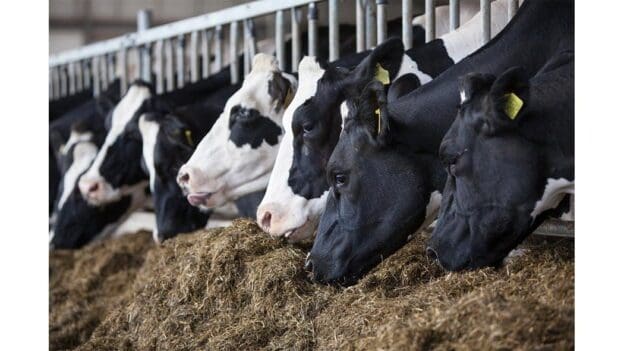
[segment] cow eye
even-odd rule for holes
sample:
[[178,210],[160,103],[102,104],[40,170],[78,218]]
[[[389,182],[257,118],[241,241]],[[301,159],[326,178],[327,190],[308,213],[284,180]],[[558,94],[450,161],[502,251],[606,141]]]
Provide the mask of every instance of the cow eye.
[[308,134],[311,133],[314,128],[314,124],[310,122],[305,122],[302,126],[302,127],[304,134]]
[[342,187],[346,184],[347,180],[347,176],[345,174],[341,173],[338,173],[334,174],[334,185],[337,187]]

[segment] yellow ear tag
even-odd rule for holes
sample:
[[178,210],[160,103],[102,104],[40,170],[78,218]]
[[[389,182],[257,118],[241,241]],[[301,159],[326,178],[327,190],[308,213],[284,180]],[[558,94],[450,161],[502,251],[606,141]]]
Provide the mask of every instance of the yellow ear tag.
[[191,134],[191,130],[186,129],[184,133],[186,138],[187,143],[191,146],[193,145],[192,135]]
[[510,93],[505,95],[506,99],[507,97],[507,101],[504,108],[504,111],[508,117],[512,120],[514,120],[523,106],[523,101],[517,95],[513,93]]
[[378,134],[380,134],[381,128],[381,123],[380,110],[379,108],[375,110],[375,114],[377,117],[377,128]]
[[376,65],[376,69],[375,78],[383,84],[386,85],[390,84],[389,73],[386,69],[384,69],[378,62]]

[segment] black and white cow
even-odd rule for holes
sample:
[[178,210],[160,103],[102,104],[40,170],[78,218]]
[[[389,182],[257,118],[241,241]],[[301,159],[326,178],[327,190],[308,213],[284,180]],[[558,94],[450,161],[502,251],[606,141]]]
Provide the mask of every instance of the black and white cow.
[[[422,46],[404,52],[400,39],[391,39],[381,44],[353,71],[349,72],[334,65],[329,65],[312,58],[304,58],[300,66],[300,92],[293,104],[293,108],[286,112],[284,119],[285,125],[291,125],[286,130],[269,183],[265,197],[258,210],[257,221],[264,230],[275,236],[288,236],[290,240],[300,240],[312,237],[320,215],[323,211],[329,186],[325,176],[326,166],[340,134],[342,119],[348,112],[345,102],[348,96],[358,96],[360,91],[376,74],[378,65],[387,72],[389,82],[403,77],[394,92],[400,95],[430,81],[449,67],[481,46],[481,22],[479,16],[475,16],[462,27]],[[492,2],[492,31],[497,34],[507,23],[506,0]]]
[[410,235],[435,219],[447,173],[438,157],[441,140],[453,121],[460,102],[456,79],[475,70],[491,74],[500,74],[511,66],[522,65],[529,75],[535,74],[549,59],[561,51],[573,49],[574,21],[573,4],[568,0],[554,1],[526,0],[507,27],[484,47],[447,70],[436,79],[388,105],[385,89],[380,82],[371,82],[356,101],[349,108],[342,133],[327,166],[327,176],[331,187],[315,240],[306,266],[311,269],[316,280],[328,282],[352,283],[403,245]]
[[565,52],[552,60],[529,81],[518,67],[510,69],[498,77],[492,75],[475,73],[464,76],[460,83],[461,104],[458,115],[441,143],[440,156],[449,173],[444,191],[440,214],[427,251],[433,259],[438,259],[444,268],[452,270],[469,269],[498,264],[547,217],[553,215],[558,217],[569,210],[569,199],[565,202],[566,194],[574,193],[574,70],[573,53]]
[[98,238],[103,238],[114,232],[125,219],[145,201],[147,188],[137,192],[123,197],[119,200],[98,208],[88,205],[81,195],[77,187],[78,177],[90,166],[103,142],[106,132],[104,125],[107,110],[97,110],[84,114],[72,124],[70,136],[67,141],[59,147],[56,157],[61,166],[60,170],[62,175],[59,187],[59,195],[55,202],[54,220],[50,232],[50,247],[57,249],[76,249]]
[[149,175],[149,184],[153,199],[156,218],[156,227],[153,232],[154,240],[159,243],[180,233],[188,232],[205,227],[210,216],[210,211],[203,211],[189,204],[177,184],[176,179],[179,168],[192,154],[199,140],[207,134],[223,110],[226,101],[241,85],[233,85],[222,89],[200,103],[175,109],[172,113],[151,112],[142,115],[139,119],[138,125],[142,141],[142,158]]
[[229,85],[229,72],[227,68],[205,80],[185,86],[184,88],[160,95],[154,95],[151,85],[141,81],[137,81],[130,86],[127,92],[108,117],[107,136],[93,163],[84,175],[79,179],[79,187],[82,194],[88,202],[94,205],[102,205],[119,199],[125,195],[135,192],[137,188],[143,188],[148,182],[148,175],[141,165],[142,151],[142,144],[140,132],[138,126],[138,119],[142,114],[155,111],[160,112],[170,111],[177,106],[188,105],[200,101],[216,91]]
[[282,126],[282,115],[292,99],[297,88],[296,79],[291,75],[280,71],[275,57],[264,54],[257,54],[253,60],[252,68],[239,90],[228,99],[223,112],[213,127],[201,141],[188,161],[181,167],[177,181],[192,205],[204,208],[214,208],[236,200],[245,195],[265,190],[276,155],[279,141],[283,133]]

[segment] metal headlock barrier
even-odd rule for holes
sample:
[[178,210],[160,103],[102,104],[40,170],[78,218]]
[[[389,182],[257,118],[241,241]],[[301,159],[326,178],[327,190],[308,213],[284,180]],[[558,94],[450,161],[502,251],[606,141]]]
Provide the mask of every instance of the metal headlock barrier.
[[[89,89],[97,96],[114,79],[119,78],[122,93],[126,91],[129,83],[137,77],[154,83],[157,94],[183,87],[187,83],[207,78],[229,64],[232,83],[238,83],[239,55],[242,46],[244,74],[249,72],[252,59],[257,50],[253,19],[263,16],[275,15],[275,53],[281,69],[285,67],[285,48],[286,30],[284,21],[286,14],[290,13],[293,72],[297,69],[298,63],[302,57],[301,44],[302,12],[307,11],[308,55],[315,56],[318,49],[318,37],[319,3],[328,3],[327,15],[329,30],[329,60],[333,61],[339,58],[340,35],[339,30],[339,19],[340,9],[338,0],[259,0],[171,23],[151,28],[151,14],[149,10],[140,10],[137,15],[137,31],[111,39],[98,42],[75,49],[51,55],[49,61],[50,101]],[[356,32],[356,51],[360,52],[371,48],[387,39],[387,10],[390,5],[388,0],[346,0],[355,2]],[[412,47],[412,25],[414,1],[424,2],[426,42],[436,38],[436,23],[435,0],[401,0],[402,30],[402,40],[406,50]],[[482,23],[482,42],[486,43],[491,37],[491,0],[479,0]],[[573,228],[568,225],[545,224],[537,231],[541,234],[561,235],[568,236],[573,235]],[[460,23],[460,0],[449,0],[449,31],[457,29]],[[519,0],[508,0],[508,21],[515,15],[519,4]],[[138,66],[133,77],[129,77],[128,56],[133,54]],[[229,63],[224,58],[224,34],[226,26],[229,33]],[[242,24],[243,36],[238,35]],[[397,7],[398,1],[392,1]]]

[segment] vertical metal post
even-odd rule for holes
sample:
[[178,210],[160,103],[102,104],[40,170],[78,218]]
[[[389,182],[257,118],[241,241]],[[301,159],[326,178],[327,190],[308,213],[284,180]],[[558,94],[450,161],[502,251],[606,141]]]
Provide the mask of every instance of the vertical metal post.
[[119,53],[119,63],[118,68],[119,66],[120,89],[120,93],[123,94],[125,93],[128,87],[128,81],[127,58],[127,49],[125,46],[121,46]]
[[60,83],[59,78],[58,67],[53,67],[51,70],[51,75],[52,93],[53,99],[58,99],[60,96]]
[[53,70],[55,69],[51,68],[49,70],[49,100],[54,100],[55,96],[54,95],[54,83],[53,74],[54,76]]
[[315,3],[310,3],[308,9],[308,56],[317,56],[317,29],[318,11]]
[[215,28],[216,33],[215,54],[215,58],[216,72],[220,71],[223,67],[223,46],[222,44],[224,36],[221,24]]
[[184,34],[180,34],[177,39],[176,54],[177,81],[177,87],[182,88],[185,83],[185,49],[184,51],[185,45],[185,39]]
[[338,59],[340,55],[339,48],[340,48],[339,29],[339,23],[338,0],[329,0],[329,62],[334,61]]
[[68,91],[69,95],[72,95],[76,93],[76,89],[75,80],[76,77],[73,63],[69,63],[67,66],[68,70]]
[[91,66],[92,68],[93,86],[93,90],[94,96],[98,96],[100,93],[100,71],[99,56],[98,58],[97,56],[92,58],[92,62]]
[[480,0],[480,7],[482,23],[482,44],[486,43],[490,40],[491,36],[491,25],[490,27],[491,19],[491,15],[490,11],[491,9],[490,0]]
[[449,3],[449,32],[454,30],[459,27],[460,23],[460,19],[459,0],[450,0]]
[[508,0],[508,12],[507,10],[508,16],[508,21],[510,21],[517,11],[519,6],[519,1],[517,0]]
[[211,42],[212,32],[208,30],[203,30],[202,33],[201,42],[202,64],[202,78],[207,79],[210,74],[210,46]]
[[[151,63],[150,44],[146,44],[140,48],[139,63],[139,74],[140,78],[146,81],[151,81]],[[140,32],[146,30],[150,27],[151,23],[151,11],[144,9],[137,12],[137,31]]]
[[166,91],[172,91],[174,88],[174,63],[173,46],[172,39],[168,39],[164,42],[165,46],[165,58],[166,86]]
[[365,50],[365,21],[364,6],[363,2],[367,0],[355,0],[356,14],[356,52],[361,52]]
[[230,66],[231,84],[237,84],[239,80],[238,54],[238,20],[230,23]]
[[365,8],[366,18],[366,49],[372,49],[375,45],[376,41],[376,37],[375,26],[376,18],[373,4],[372,1],[374,0],[365,0],[366,2]]
[[378,45],[386,40],[387,34],[387,23],[386,8],[388,4],[386,0],[377,0],[377,43]]
[[92,71],[90,65],[90,61],[86,60],[82,62],[84,72],[83,77],[84,80],[83,83],[85,89],[88,89],[92,87]]
[[251,64],[251,60],[249,46],[249,37],[248,39],[249,34],[246,27],[247,26],[246,21],[243,21],[243,77],[247,76],[250,70]]
[[412,48],[413,37],[412,24],[413,4],[413,0],[402,0],[402,35],[403,43],[405,50]]
[[108,67],[107,62],[106,55],[102,55],[99,61],[100,65],[100,85],[101,91],[103,91],[107,88],[109,83],[108,80]]
[[158,40],[154,46],[154,51],[156,67],[155,66],[156,79],[155,86],[156,90],[156,94],[162,94],[165,90],[165,67],[164,63],[165,58],[164,49],[164,40]]
[[79,61],[73,63],[75,67],[76,77],[76,90],[79,92],[84,90],[83,79],[83,72],[82,63]]
[[426,37],[425,42],[428,42],[436,38],[436,26],[435,7],[434,0],[426,0],[425,3],[426,33]]
[[114,53],[110,54],[106,56],[107,61],[106,61],[108,68],[107,67],[108,79],[108,83],[111,84],[113,83],[115,79],[117,74],[116,75],[115,58]]
[[199,79],[199,59],[198,55],[199,43],[199,31],[193,31],[190,36],[190,82],[197,82]]
[[284,26],[284,14],[283,10],[278,10],[275,14],[275,37],[276,53],[276,57],[278,61],[279,69],[284,70],[285,59]]
[[297,72],[298,68],[298,64],[301,58],[301,46],[300,23],[300,11],[293,7],[291,10],[291,28],[292,46],[291,69],[292,72]]
[[69,95],[68,94],[68,86],[67,71],[67,67],[65,66],[60,66],[60,89],[61,97]]
[[255,39],[255,27],[254,23],[252,19],[246,19],[244,22],[244,42],[245,66],[244,64],[245,77],[251,69],[252,61],[257,51]]

